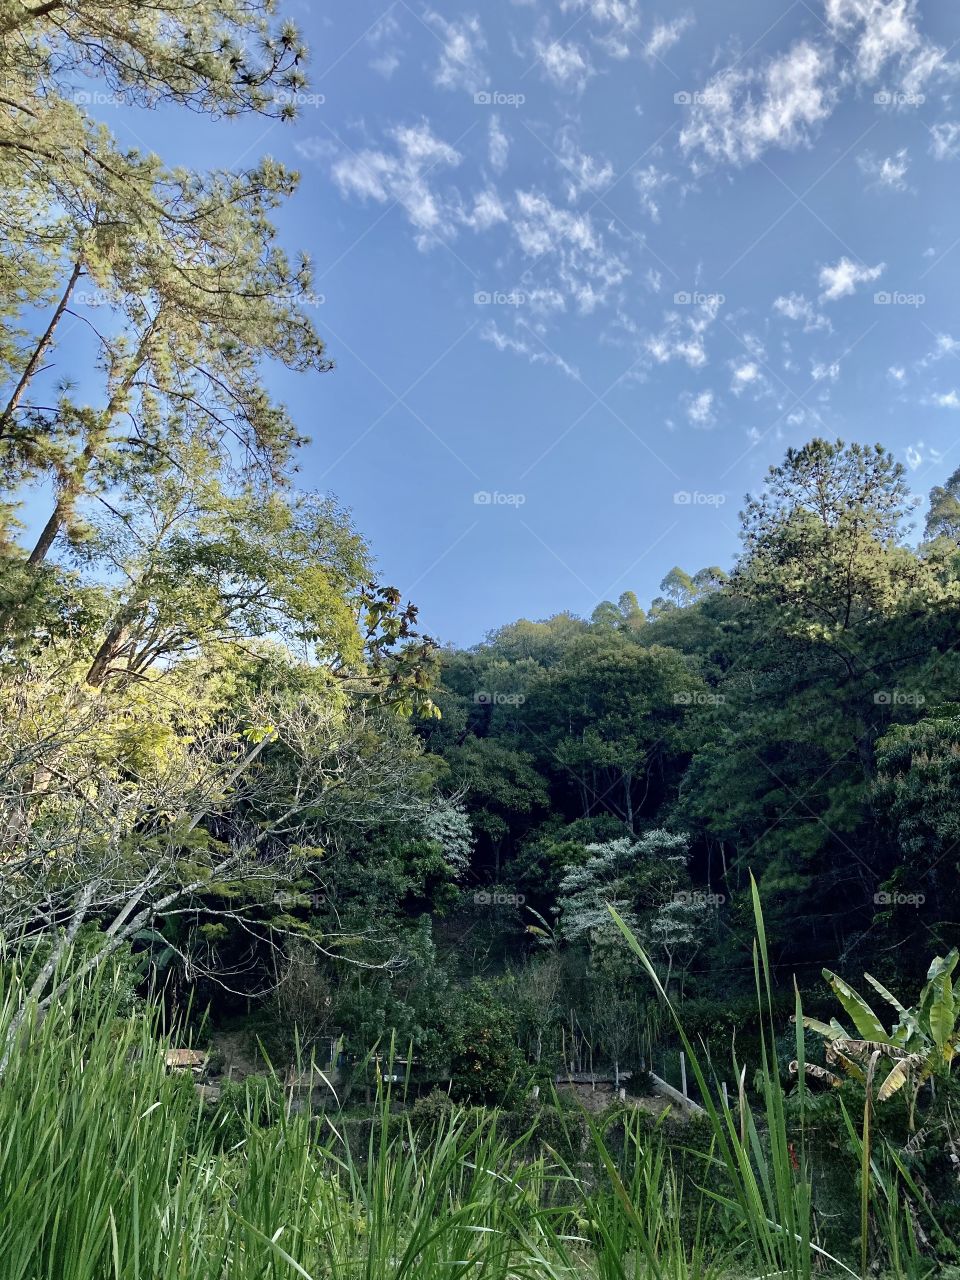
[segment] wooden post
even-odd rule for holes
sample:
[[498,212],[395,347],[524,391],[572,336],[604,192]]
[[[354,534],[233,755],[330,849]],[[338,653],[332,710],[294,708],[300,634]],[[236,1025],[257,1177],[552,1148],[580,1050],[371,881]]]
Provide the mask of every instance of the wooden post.
[[680,1051],[681,1091],[685,1100],[688,1099],[685,1052]]

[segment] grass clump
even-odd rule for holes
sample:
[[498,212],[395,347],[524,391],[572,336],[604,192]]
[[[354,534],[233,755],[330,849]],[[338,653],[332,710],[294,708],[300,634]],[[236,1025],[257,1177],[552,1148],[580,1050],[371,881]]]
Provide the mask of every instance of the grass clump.
[[369,1123],[358,1126],[336,1112],[317,1117],[294,1109],[281,1083],[269,1076],[226,1086],[216,1106],[202,1101],[190,1078],[167,1072],[160,1014],[148,1007],[130,1013],[126,990],[107,973],[76,984],[42,1017],[22,1007],[23,984],[9,970],[0,989],[0,1036],[6,1064],[0,1079],[0,1252],[3,1280],[494,1280],[807,1280],[826,1275],[924,1280],[950,1274],[951,1247],[906,1158],[878,1129],[868,1088],[861,1117],[839,1100],[829,1113],[848,1158],[847,1213],[841,1230],[816,1205],[818,1151],[809,1127],[822,1131],[829,1109],[804,1084],[803,1014],[796,999],[796,1053],[802,1069],[789,1099],[781,1083],[763,923],[758,907],[755,973],[763,1024],[757,1094],[752,1102],[741,1066],[739,1096],[718,1100],[679,1019],[676,1026],[704,1101],[706,1117],[683,1129],[669,1116],[657,1120],[628,1104],[595,1117],[556,1097],[541,1108],[464,1108],[439,1093],[404,1111],[386,1088]]

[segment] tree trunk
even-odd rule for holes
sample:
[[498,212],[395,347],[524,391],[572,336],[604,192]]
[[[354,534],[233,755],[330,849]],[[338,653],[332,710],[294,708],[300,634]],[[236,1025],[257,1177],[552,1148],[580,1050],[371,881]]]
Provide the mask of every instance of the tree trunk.
[[70,498],[60,497],[55,506],[29,556],[27,562],[32,568],[40,564],[46,559],[60,529],[73,505],[75,493]]
[[88,437],[88,441],[62,489],[53,510],[28,558],[28,564],[33,567],[44,561],[62,527],[71,514],[83,487],[88,471],[100,448],[106,440],[111,426],[147,357],[151,341],[159,325],[160,317],[159,312],[151,322],[143,336],[123,378],[112,394],[106,408],[98,417],[98,426]]
[[118,653],[125,635],[125,621],[122,614],[113,623],[93,659],[85,678],[87,685],[93,688],[100,688],[104,682],[111,663]]
[[47,328],[35,348],[0,418],[0,438],[4,435],[30,382],[37,371],[43,358],[50,347],[57,327],[66,309],[76,284],[82,273],[82,262],[78,259],[74,266],[65,289],[55,309]]

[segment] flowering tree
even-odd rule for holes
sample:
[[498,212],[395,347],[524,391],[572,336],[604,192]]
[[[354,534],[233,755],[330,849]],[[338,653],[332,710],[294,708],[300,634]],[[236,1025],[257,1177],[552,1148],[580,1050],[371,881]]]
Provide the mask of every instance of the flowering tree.
[[613,906],[655,960],[659,957],[663,966],[662,980],[666,989],[678,970],[683,974],[702,943],[713,900],[710,895],[693,891],[687,870],[688,835],[656,828],[637,838],[624,837],[587,847],[588,861],[566,873],[559,890],[560,932],[567,941],[585,943],[589,948],[592,968],[607,971],[622,967],[627,955],[621,934],[612,920],[607,906]]

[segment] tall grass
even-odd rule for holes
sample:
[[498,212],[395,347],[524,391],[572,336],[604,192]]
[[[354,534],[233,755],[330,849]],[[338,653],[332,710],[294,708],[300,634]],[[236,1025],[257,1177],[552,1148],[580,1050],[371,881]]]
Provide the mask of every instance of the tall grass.
[[[547,1176],[543,1159],[520,1159],[522,1139],[509,1141],[498,1133],[497,1116],[452,1112],[440,1129],[423,1138],[407,1122],[390,1124],[389,1097],[384,1097],[366,1150],[355,1152],[335,1121],[321,1123],[279,1105],[267,1125],[255,1123],[253,1106],[242,1140],[228,1147],[190,1081],[166,1074],[161,1031],[154,1017],[120,1018],[110,981],[102,979],[72,994],[43,1018],[24,1022],[0,1086],[0,1270],[5,1280],[310,1280],[421,1280],[465,1276],[496,1280],[519,1276],[571,1274],[553,1267],[553,1216],[543,1209]],[[0,1007],[0,1038],[12,1024],[15,991],[8,989]]]
[[[453,1110],[420,1129],[385,1091],[358,1147],[344,1118],[292,1114],[280,1090],[272,1103],[250,1093],[247,1116],[229,1121],[198,1098],[191,1081],[165,1072],[163,1031],[155,1012],[123,1016],[122,993],[108,973],[76,986],[45,1017],[29,1016],[20,1027],[0,1085],[0,1272],[4,1280],[459,1280],[713,1280],[748,1277],[807,1279],[818,1273],[857,1274],[848,1263],[830,1257],[818,1242],[806,1140],[788,1119],[776,1070],[767,950],[758,909],[757,992],[768,1018],[762,1051],[760,1102],[755,1111],[744,1089],[735,1107],[713,1098],[697,1054],[676,1022],[707,1109],[705,1144],[679,1162],[659,1131],[635,1111],[570,1123],[561,1155],[526,1133],[508,1136],[497,1111]],[[862,1161],[872,1260],[882,1256],[897,1280],[920,1280],[934,1271],[923,1259],[902,1194],[908,1175],[891,1153],[872,1151],[850,1118],[847,1135]],[[7,1044],[22,989],[9,974],[0,990],[0,1044]]]
[[[795,990],[798,1123],[790,1124],[778,1070],[771,971],[763,915],[756,883],[751,879],[756,930],[753,957],[757,1002],[761,1014],[760,1067],[757,1076],[761,1105],[755,1110],[744,1084],[747,1067],[733,1060],[733,1071],[741,1083],[735,1110],[725,1097],[715,1098],[703,1065],[643,948],[612,906],[611,913],[669,1010],[700,1091],[715,1143],[704,1165],[704,1194],[716,1201],[743,1230],[742,1266],[758,1276],[808,1280],[824,1271],[857,1278],[859,1272],[818,1244],[805,1116],[805,1051],[800,994]],[[844,1109],[843,1116],[850,1143],[860,1159],[860,1275],[864,1280],[886,1263],[897,1280],[926,1280],[937,1268],[920,1257],[912,1220],[901,1199],[908,1177],[901,1164],[902,1185],[888,1164],[885,1175],[871,1159],[870,1140],[873,1101],[868,1084],[862,1131],[859,1136]],[[871,1203],[883,1192],[882,1212],[871,1215]],[[723,1191],[711,1189],[713,1178],[722,1179]],[[877,1247],[870,1252],[871,1222]],[[917,1187],[911,1188],[922,1203]]]

